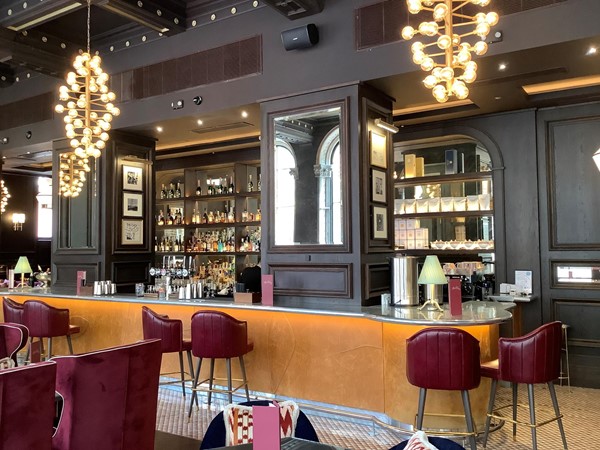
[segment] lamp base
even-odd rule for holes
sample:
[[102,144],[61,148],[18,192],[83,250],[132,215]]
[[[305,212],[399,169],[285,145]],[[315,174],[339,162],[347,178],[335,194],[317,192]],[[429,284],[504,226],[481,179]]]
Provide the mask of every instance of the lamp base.
[[428,310],[434,310],[443,311],[442,307],[441,307],[437,301],[437,300],[432,299],[428,299],[420,308],[419,306],[419,310],[425,309],[426,306]]

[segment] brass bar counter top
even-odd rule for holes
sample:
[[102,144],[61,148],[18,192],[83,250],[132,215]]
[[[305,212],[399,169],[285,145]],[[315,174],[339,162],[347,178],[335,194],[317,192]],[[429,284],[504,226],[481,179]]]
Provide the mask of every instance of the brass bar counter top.
[[413,325],[462,326],[500,324],[511,319],[512,315],[508,310],[515,306],[512,302],[501,302],[470,301],[463,303],[463,314],[456,316],[451,315],[447,304],[443,305],[444,312],[433,310],[420,310],[414,306],[361,306],[345,305],[340,301],[336,302],[325,300],[317,306],[302,306],[296,302],[287,304],[279,304],[272,306],[263,305],[259,303],[252,304],[236,303],[230,298],[209,298],[188,300],[178,299],[161,300],[151,297],[138,297],[132,294],[124,294],[89,296],[72,294],[67,290],[58,290],[34,288],[27,290],[0,290],[0,295],[24,297],[44,297],[91,301],[137,303],[135,304],[185,306],[215,308],[225,308],[262,311],[309,314],[333,316],[358,317],[384,322],[401,323]]
[[[338,302],[323,301],[319,306],[303,307],[297,304],[266,306],[259,304],[239,304],[229,300],[160,300],[132,295],[96,296],[78,296],[60,291],[33,289],[29,291],[0,291],[0,295],[11,297],[20,303],[28,299],[39,299],[57,307],[70,308],[71,322],[81,327],[81,332],[73,336],[74,351],[79,353],[142,340],[141,306],[146,305],[159,313],[183,320],[185,337],[189,339],[191,314],[201,310],[220,310],[248,323],[249,338],[254,342],[254,350],[245,357],[250,389],[257,392],[370,411],[386,415],[392,424],[409,426],[413,424],[418,402],[418,389],[409,383],[405,375],[406,339],[426,326],[453,326],[464,329],[479,340],[482,362],[496,358],[499,324],[512,318],[506,303],[490,302],[468,302],[463,305],[463,315],[451,316],[445,307],[444,313],[408,307],[375,306],[369,307],[346,307]],[[426,412],[452,414],[463,412],[460,392],[429,391]],[[483,425],[489,390],[489,381],[483,378],[480,386],[471,392],[473,413],[478,425]],[[427,416],[424,426],[449,429],[463,427],[464,419]],[[163,372],[178,371],[178,354],[165,354],[163,358]],[[55,354],[67,354],[67,346],[63,339],[56,339]],[[225,362],[216,361],[216,376],[221,377],[225,374]],[[204,363],[202,378],[209,365]],[[239,376],[235,363],[233,376]]]

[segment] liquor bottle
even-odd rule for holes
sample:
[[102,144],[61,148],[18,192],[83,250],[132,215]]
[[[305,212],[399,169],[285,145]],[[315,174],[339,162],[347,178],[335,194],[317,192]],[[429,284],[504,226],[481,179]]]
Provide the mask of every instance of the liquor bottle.
[[173,198],[175,197],[175,191],[174,184],[170,182],[168,194],[168,198],[172,199]]
[[227,221],[230,223],[234,223],[235,221],[235,216],[234,207],[230,205],[227,217]]
[[260,222],[261,220],[261,214],[260,207],[257,211],[255,218],[255,220]]
[[250,173],[247,187],[247,191],[249,192],[253,192],[254,187],[252,179],[252,175]]
[[214,223],[214,215],[212,211],[213,210],[211,210],[208,215],[208,223]]
[[195,222],[196,224],[200,224],[201,222],[200,214],[197,203],[196,204],[196,213]]
[[161,226],[165,224],[165,220],[164,215],[162,210],[160,210],[157,219],[157,225]]
[[214,193],[213,187],[209,179],[207,179],[207,195],[213,195]]
[[196,193],[197,196],[201,196],[202,195],[202,191],[201,182],[198,178],[197,182]]
[[261,189],[261,174],[259,174],[258,179],[257,189],[260,193]]
[[242,222],[247,222],[248,220],[248,213],[246,209],[244,209],[244,212],[243,210],[241,218]]
[[233,176],[230,176],[230,180],[228,188],[228,192],[231,194],[233,194],[235,189],[234,187]]
[[174,198],[180,198],[182,197],[182,193],[180,185],[179,181],[178,183],[177,181],[176,186]]
[[192,224],[196,224],[197,223],[196,220],[196,210],[194,207],[191,218],[191,222]]
[[207,210],[205,207],[204,210],[202,221],[203,224],[207,224],[208,223],[208,219]]
[[173,217],[170,209],[168,204],[167,207],[167,214],[165,220],[165,224],[168,225],[173,225]]
[[165,199],[167,195],[166,190],[166,188],[164,184],[161,185],[160,199]]
[[156,235],[154,238],[154,251],[157,252],[159,251],[159,248],[158,239]]

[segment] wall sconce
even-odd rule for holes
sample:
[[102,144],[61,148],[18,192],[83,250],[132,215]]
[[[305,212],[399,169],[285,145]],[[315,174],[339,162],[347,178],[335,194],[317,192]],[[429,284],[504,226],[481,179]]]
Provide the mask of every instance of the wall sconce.
[[394,134],[398,132],[399,130],[397,127],[392,124],[390,124],[379,118],[376,118],[374,122],[376,126]]
[[25,222],[25,214],[21,213],[13,213],[12,216],[13,226],[13,230],[16,231],[22,231],[23,227],[23,225]]
[[593,155],[593,159],[599,171],[600,171],[600,147]]

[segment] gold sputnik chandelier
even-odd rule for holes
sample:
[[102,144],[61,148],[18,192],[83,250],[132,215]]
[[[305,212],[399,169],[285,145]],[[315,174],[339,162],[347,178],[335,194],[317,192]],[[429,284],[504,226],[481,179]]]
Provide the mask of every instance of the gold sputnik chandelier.
[[[413,62],[421,67],[425,72],[432,72],[423,79],[424,86],[432,90],[433,97],[439,102],[444,104],[452,95],[459,99],[466,99],[470,93],[467,84],[474,82],[477,76],[477,65],[472,59],[471,52],[481,56],[487,52],[488,46],[485,40],[490,31],[491,27],[498,23],[499,17],[497,13],[493,12],[486,13],[480,12],[473,16],[462,14],[461,9],[469,4],[481,7],[489,6],[491,0],[406,0],[410,14],[418,14],[423,11],[430,11],[433,15],[433,21],[425,21],[420,23],[417,29],[407,25],[402,31],[402,35],[405,40],[411,40],[416,34],[437,39],[427,43],[416,41],[412,44]],[[463,40],[470,36],[477,36],[482,39],[472,44]],[[461,35],[457,30],[467,26],[473,26],[472,31],[465,30]],[[426,53],[432,46],[431,53]]]
[[59,191],[60,195],[67,197],[77,197],[81,191],[86,178],[86,173],[90,171],[88,158],[78,158],[74,152],[69,152],[60,154],[59,171],[59,178],[60,182]]
[[[56,105],[55,111],[60,114],[64,113],[65,133],[74,151],[61,155],[61,164],[60,189],[63,196],[76,196],[81,190],[85,176],[81,177],[80,170],[90,171],[88,157],[98,158],[105,147],[109,137],[113,116],[118,116],[121,112],[113,103],[117,96],[108,89],[109,76],[101,67],[101,58],[97,55],[92,56],[90,50],[90,0],[87,0],[87,51],[82,53],[75,58],[73,65],[75,72],[68,72],[66,80],[67,84],[59,87],[59,99],[62,103]],[[68,170],[62,168],[63,162],[67,165],[67,160],[71,162]]]
[[4,180],[0,180],[0,212],[4,214],[7,204],[8,206],[8,199],[12,197],[11,196],[8,191],[7,187],[5,185]]

